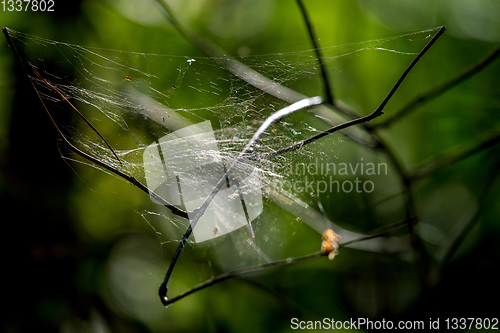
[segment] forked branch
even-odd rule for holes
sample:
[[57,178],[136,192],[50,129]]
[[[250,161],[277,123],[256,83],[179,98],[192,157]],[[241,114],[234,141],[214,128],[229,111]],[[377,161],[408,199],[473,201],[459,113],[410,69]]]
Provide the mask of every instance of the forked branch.
[[35,93],[37,99],[40,103],[46,115],[57,134],[66,147],[81,157],[96,164],[97,165],[109,171],[119,177],[129,182],[146,193],[150,194],[152,198],[156,200],[162,204],[174,214],[188,219],[188,213],[171,204],[161,197],[149,189],[143,184],[133,177],[128,175],[121,171],[86,153],[78,148],[70,142],[62,132],[55,121],[44,102],[35,86],[33,80],[29,74],[28,68],[33,68],[21,55],[10,36],[7,28],[3,28],[2,30],[7,40],[9,46],[21,64]]
[[299,149],[306,145],[315,141],[325,136],[349,127],[359,124],[365,123],[384,114],[383,111],[385,107],[402,83],[409,73],[423,56],[442,35],[445,31],[445,26],[442,26],[433,38],[426,45],[413,60],[396,82],[388,94],[377,108],[377,109],[370,114],[332,127],[318,134],[300,142],[274,152],[262,154],[258,157],[263,158],[268,158]]

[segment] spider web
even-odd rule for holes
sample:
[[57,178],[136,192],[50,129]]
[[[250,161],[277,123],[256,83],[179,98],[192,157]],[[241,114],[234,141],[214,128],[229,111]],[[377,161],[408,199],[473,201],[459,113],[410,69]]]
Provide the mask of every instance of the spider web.
[[[262,123],[271,115],[290,104],[290,98],[268,93],[274,87],[286,87],[311,96],[321,93],[318,62],[312,49],[268,55],[254,55],[239,59],[244,65],[270,79],[267,90],[257,85],[255,79],[239,77],[226,66],[233,58],[136,53],[75,45],[41,38],[9,30],[11,36],[23,51],[28,63],[41,75],[29,74],[44,102],[63,134],[77,147],[92,157],[138,180],[164,199],[183,210],[194,211],[232,164],[237,164],[236,171],[227,176],[227,185],[216,197],[190,238],[183,259],[199,265],[197,282],[206,280],[218,273],[316,252],[320,243],[319,234],[331,227],[346,241],[363,236],[359,227],[353,228],[332,223],[324,213],[321,203],[326,195],[330,204],[334,203],[328,194],[342,195],[341,191],[320,191],[319,184],[343,184],[347,178],[352,185],[361,168],[369,163],[380,166],[378,156],[367,156],[360,166],[346,165],[347,176],[336,169],[346,154],[344,134],[335,134],[294,151],[269,158],[257,158],[262,154],[274,152],[317,134],[339,121],[338,116],[323,106],[304,109],[274,123],[262,134],[253,149],[254,158],[241,161],[237,158]],[[387,38],[322,49],[326,64],[337,75],[347,75],[351,68],[374,52],[408,58],[408,64],[437,29],[432,29]],[[189,225],[189,220],[175,215],[152,197],[151,207],[140,214],[152,229],[167,252],[176,247]],[[102,140],[79,116],[69,121],[66,115],[71,111],[69,100],[97,129],[106,141]],[[379,238],[369,242],[351,244],[366,250],[378,250]],[[362,179],[374,181],[381,171],[369,173],[365,170]],[[64,158],[86,163],[73,154],[62,150]],[[65,98],[55,93],[46,82],[59,91]],[[307,176],[314,185],[307,187]],[[372,195],[381,195],[378,189]],[[106,169],[92,165],[108,173]],[[316,172],[310,170],[315,164]]]

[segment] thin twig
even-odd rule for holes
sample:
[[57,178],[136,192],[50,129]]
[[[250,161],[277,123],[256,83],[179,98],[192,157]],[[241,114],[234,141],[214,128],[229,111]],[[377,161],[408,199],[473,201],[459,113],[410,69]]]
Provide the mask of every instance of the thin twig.
[[273,152],[267,153],[262,153],[252,158],[259,159],[267,159],[290,152],[297,150],[308,144],[309,144],[325,136],[344,129],[355,125],[367,122],[384,114],[381,109],[377,109],[377,110],[366,116],[351,120],[341,124],[334,126],[329,129],[307,139],[301,141],[292,145]]
[[325,92],[326,100],[329,104],[334,105],[334,96],[324,61],[324,58],[319,47],[315,32],[310,20],[306,9],[302,1],[303,0],[296,0],[305,23],[307,28],[308,32],[318,63],[320,67],[323,84]]
[[477,63],[452,78],[416,97],[393,115],[389,117],[382,123],[370,125],[374,128],[382,128],[390,126],[395,122],[406,116],[416,109],[438,97],[450,89],[468,79],[485,68],[500,56],[500,43],[486,55]]
[[348,241],[343,243],[339,245],[339,248],[347,247],[352,244],[361,242],[380,237],[388,233],[405,227],[408,225],[415,225],[418,221],[418,217],[411,217],[413,218],[403,220],[393,224],[375,229],[370,232],[369,235],[359,238]]
[[269,268],[301,262],[310,260],[318,258],[325,255],[320,252],[318,252],[307,256],[296,258],[290,258],[283,260],[273,262],[241,269],[221,274],[192,288],[185,292],[184,292],[173,298],[163,300],[162,302],[166,307],[180,300],[181,299],[194,293],[212,286],[213,285],[243,274],[258,271]]
[[482,142],[471,147],[466,147],[457,151],[440,154],[440,155],[433,157],[433,159],[429,161],[411,171],[410,179],[418,179],[429,176],[436,171],[442,168],[460,161],[485,149],[494,146],[500,142],[500,133],[497,132]]
[[427,45],[424,47],[407,68],[401,76],[395,85],[391,90],[387,96],[379,107],[382,110],[396,91],[408,74],[416,64],[423,56],[433,45],[444,33],[447,27],[443,26],[440,29]]
[[58,94],[69,105],[85,122],[100,138],[106,145],[110,150],[121,165],[123,166],[122,162],[118,157],[114,150],[95,127],[86,118],[60,91],[51,84],[45,80],[41,74],[33,67],[35,66],[31,66],[32,69],[36,76],[50,89]]
[[[173,298],[164,300],[163,303],[166,307],[178,301],[187,296],[212,286],[216,284],[241,275],[266,269],[308,261],[328,255],[325,253],[317,252],[310,255],[294,258],[289,258],[264,264],[244,268],[221,274],[210,279],[184,292]],[[415,217],[409,221],[405,220],[396,223],[373,231],[370,235],[359,238],[339,245],[339,249],[345,248],[354,243],[365,241],[378,237],[401,228],[405,227],[409,224],[413,224],[417,221]]]
[[260,154],[258,158],[268,158],[299,149],[306,145],[315,141],[327,135],[354,125],[365,123],[384,114],[383,111],[385,107],[409,73],[423,56],[442,35],[445,31],[445,26],[442,26],[436,34],[419,53],[405,70],[396,82],[388,94],[377,108],[377,109],[370,114],[366,116],[355,119],[333,127],[303,141],[273,152]]

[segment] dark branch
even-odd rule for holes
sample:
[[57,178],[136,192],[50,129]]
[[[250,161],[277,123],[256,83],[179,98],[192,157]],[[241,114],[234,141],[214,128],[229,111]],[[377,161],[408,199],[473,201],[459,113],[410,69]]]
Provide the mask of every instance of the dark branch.
[[57,134],[67,148],[83,158],[88,160],[122,178],[129,182],[143,191],[151,195],[156,200],[162,204],[167,208],[174,214],[188,219],[188,213],[169,203],[152,191],[151,191],[143,184],[133,177],[128,175],[82,151],[72,144],[65,136],[59,128],[49,111],[42,99],[29,73],[28,68],[32,68],[21,55],[12,40],[8,32],[8,28],[3,28],[2,30],[7,40],[8,44],[17,58],[20,62],[36,95],[36,97],[40,103],[46,115]]
[[[164,300],[163,303],[166,306],[170,305],[180,300],[185,297],[202,290],[229,279],[240,276],[244,274],[270,268],[293,264],[301,262],[313,260],[327,255],[328,253],[317,252],[313,254],[296,258],[289,258],[282,260],[236,270],[218,275],[186,291],[173,298]],[[339,250],[355,243],[365,241],[384,235],[388,233],[407,226],[409,224],[414,224],[417,220],[415,219],[401,221],[391,225],[372,231],[370,235],[352,240],[343,244],[339,244]]]
[[418,167],[411,172],[411,179],[419,179],[430,175],[436,171],[442,168],[452,164],[460,161],[470,156],[482,151],[499,143],[500,141],[500,133],[496,133],[488,138],[482,142],[471,147],[466,147],[457,151],[446,153],[441,154],[435,157],[430,161]]
[[92,130],[92,131],[96,133],[105,144],[110,150],[121,165],[123,165],[121,161],[114,150],[110,145],[100,133],[92,124],[62,93],[45,79],[32,65],[31,68],[37,77],[50,89],[55,92],[79,115]]
[[260,154],[253,159],[266,159],[286,153],[297,150],[308,144],[309,144],[325,136],[344,129],[355,125],[367,122],[379,116],[383,115],[382,110],[377,110],[372,113],[364,117],[359,118],[334,126],[329,129],[309,138],[287,147],[270,153],[264,153]]
[[479,62],[450,79],[435,87],[415,98],[402,108],[383,122],[378,124],[372,125],[373,128],[382,128],[390,126],[395,122],[406,116],[416,109],[438,97],[450,89],[463,82],[482,70],[499,57],[500,53],[500,45],[499,45],[493,49],[483,58]]
[[385,107],[409,73],[422,57],[441,36],[445,31],[445,26],[442,26],[436,34],[414,59],[402,74],[388,94],[377,108],[377,109],[367,116],[362,117],[340,124],[322,132],[312,137],[290,146],[271,153],[260,154],[257,158],[268,158],[299,149],[306,145],[315,141],[327,135],[346,128],[359,124],[365,123],[373,119],[382,115]]
[[417,63],[423,56],[432,46],[444,33],[447,28],[443,25],[436,34],[431,40],[414,59],[401,76],[379,107],[380,110],[384,109],[384,108],[387,103],[391,98],[408,74]]
[[328,76],[325,63],[324,62],[324,58],[321,53],[321,50],[318,44],[315,32],[312,25],[305,7],[302,0],[297,0],[298,5],[302,15],[308,31],[309,37],[313,46],[314,52],[316,53],[316,57],[321,70],[321,74],[325,91],[326,101],[330,104],[334,105],[334,97],[333,92]]
[[498,182],[498,170],[500,167],[500,160],[491,167],[491,168],[486,178],[485,184],[478,198],[479,206],[477,211],[459,233],[455,239],[450,244],[446,244],[448,247],[441,258],[438,258],[439,261],[436,267],[436,274],[432,276],[437,276],[442,270],[444,265],[451,259],[467,236],[479,220],[483,212],[487,202],[490,200],[494,189]]

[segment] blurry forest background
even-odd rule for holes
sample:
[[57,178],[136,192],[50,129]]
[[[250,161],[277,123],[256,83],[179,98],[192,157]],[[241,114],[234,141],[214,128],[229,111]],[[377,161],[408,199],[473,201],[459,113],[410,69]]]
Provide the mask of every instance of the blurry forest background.
[[[342,320],[361,317],[397,320],[425,320],[452,317],[498,317],[499,282],[500,244],[500,191],[495,166],[499,165],[500,146],[493,144],[466,158],[443,167],[412,185],[417,213],[426,228],[417,229],[430,253],[448,238],[456,239],[454,224],[471,226],[455,253],[424,289],[420,282],[415,262],[403,254],[379,254],[344,248],[333,262],[325,258],[277,268],[224,282],[186,298],[164,310],[156,294],[172,254],[161,247],[154,231],[138,213],[152,205],[149,197],[126,182],[84,165],[69,163],[60,158],[56,136],[5,39],[0,44],[0,203],[2,210],[4,272],[2,332],[58,331],[63,332],[267,331],[272,332],[290,331],[290,319],[317,320],[327,317]],[[423,58],[385,110],[386,115],[373,121],[378,124],[412,99],[476,63],[500,41],[500,4],[496,0],[348,1],[305,0],[305,5],[321,46],[349,44],[447,25],[446,33]],[[55,12],[0,12],[0,24],[24,33],[74,44],[145,53],[196,55],[202,54],[171,25],[152,1],[80,0],[55,2]],[[412,170],[443,153],[452,156],[500,135],[500,60],[379,132],[407,170]],[[179,19],[235,57],[239,56],[308,50],[312,48],[303,19],[295,0],[167,0]],[[329,67],[335,95],[365,115],[376,107],[413,57],[375,53],[365,57],[350,58],[343,72]],[[368,231],[380,226],[377,215],[381,212],[365,202],[336,197],[320,199],[330,219]],[[293,88],[309,96],[324,94],[320,84],[310,86],[300,82]],[[347,141],[341,150],[346,157],[358,162],[360,154],[348,154],[357,145]]]

